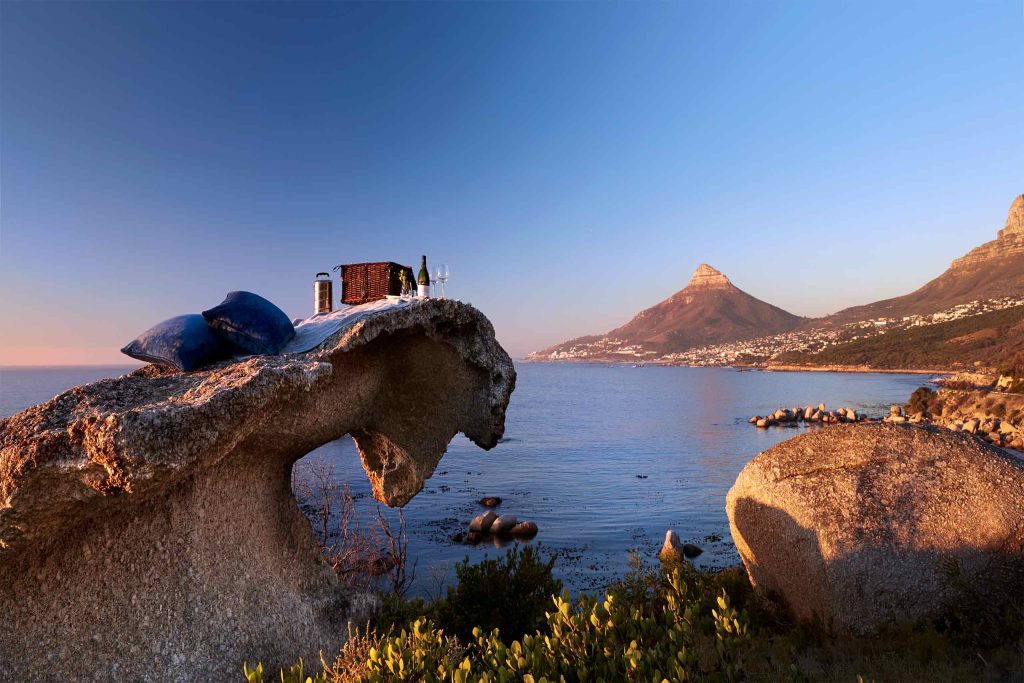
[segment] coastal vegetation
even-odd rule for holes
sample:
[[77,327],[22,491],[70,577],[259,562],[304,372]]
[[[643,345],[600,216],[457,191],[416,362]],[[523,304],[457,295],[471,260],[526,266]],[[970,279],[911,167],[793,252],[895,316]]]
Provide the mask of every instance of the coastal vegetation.
[[[488,586],[521,585],[527,575],[550,587],[558,583],[551,575],[554,558],[528,546],[471,573],[465,564],[448,596],[430,601],[390,597],[375,621],[353,631],[338,654],[325,653],[316,667],[298,661],[287,671],[268,673],[260,664],[243,666],[247,682],[326,683],[405,681],[707,681],[769,680],[778,681],[919,681],[1002,680],[1019,673],[1024,637],[1024,611],[1012,595],[995,600],[970,600],[972,587],[965,581],[961,599],[951,601],[940,617],[920,627],[900,626],[871,637],[839,636],[822,622],[795,624],[778,604],[754,592],[741,566],[715,572],[697,570],[682,562],[650,567],[633,557],[633,570],[610,587],[603,598],[556,592],[538,603],[536,594],[502,603],[511,623],[525,625],[537,617],[538,605],[544,605],[537,624],[516,637],[498,627],[463,630],[468,621],[493,624],[495,600],[484,598],[480,591]],[[453,594],[483,598],[480,606],[458,598],[451,603]]]
[[996,366],[1024,353],[1024,305],[1004,309],[943,323],[892,331],[887,333],[829,346],[818,352],[795,351],[779,355],[774,362],[781,365],[846,366],[867,366],[878,369],[930,368],[939,370]]

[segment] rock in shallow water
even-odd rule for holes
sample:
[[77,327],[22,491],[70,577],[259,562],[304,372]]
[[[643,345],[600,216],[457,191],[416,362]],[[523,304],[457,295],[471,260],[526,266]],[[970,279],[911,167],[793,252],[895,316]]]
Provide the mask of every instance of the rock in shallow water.
[[497,516],[495,512],[488,510],[488,511],[477,516],[470,522],[470,531],[475,532],[486,533],[490,531]]
[[689,559],[692,559],[697,557],[703,553],[703,550],[699,547],[688,543],[683,545],[682,551],[685,557]]
[[538,528],[537,524],[531,521],[523,521],[525,522],[520,522],[511,528],[509,533],[516,538],[528,539],[535,537],[538,532]]
[[491,526],[490,531],[492,534],[499,535],[508,533],[514,527],[518,524],[518,520],[514,515],[506,514],[497,518]]
[[148,367],[126,376],[79,387],[0,422],[0,649],[0,678],[19,680],[76,680],[86,671],[97,679],[148,680],[154,676],[154,662],[179,660],[173,671],[182,680],[234,680],[243,661],[262,661],[271,669],[338,649],[347,621],[363,621],[375,603],[370,596],[343,588],[320,556],[308,523],[291,494],[291,464],[314,448],[349,433],[354,437],[377,500],[402,506],[424,486],[454,434],[462,432],[483,448],[492,448],[503,433],[505,408],[515,383],[515,371],[486,318],[470,306],[453,301],[432,300],[375,314],[336,334],[310,353],[252,357],[187,374]]
[[660,550],[658,556],[663,562],[680,561],[683,557],[683,546],[679,537],[673,530],[669,529],[666,533],[662,548]]
[[1024,462],[963,434],[932,428],[878,424],[841,425],[796,437],[758,455],[744,468],[726,499],[733,539],[755,587],[778,595],[795,618],[808,621],[816,614],[839,631],[866,633],[900,621],[916,622],[936,614],[944,600],[958,596],[942,565],[955,560],[966,578],[982,593],[1023,591],[1024,551]]

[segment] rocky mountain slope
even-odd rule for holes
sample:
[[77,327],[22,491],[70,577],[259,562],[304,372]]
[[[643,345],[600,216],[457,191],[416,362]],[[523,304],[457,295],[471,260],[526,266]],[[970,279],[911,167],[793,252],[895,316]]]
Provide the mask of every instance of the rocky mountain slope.
[[820,321],[826,324],[837,324],[882,317],[901,317],[907,315],[933,313],[965,302],[1011,296],[1024,296],[1024,195],[1020,195],[1012,202],[1004,228],[998,231],[997,238],[975,248],[962,257],[954,260],[947,271],[910,294],[842,310]]
[[686,287],[662,302],[637,314],[630,322],[601,336],[580,338],[531,354],[530,359],[596,359],[640,351],[655,354],[673,353],[697,346],[742,340],[792,330],[804,323],[805,319],[756,298],[734,286],[725,275],[707,264],[701,264],[696,270]]

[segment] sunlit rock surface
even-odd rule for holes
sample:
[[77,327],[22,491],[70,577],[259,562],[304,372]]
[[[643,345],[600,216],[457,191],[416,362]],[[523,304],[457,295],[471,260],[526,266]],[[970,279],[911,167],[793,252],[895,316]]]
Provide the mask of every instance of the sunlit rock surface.
[[192,373],[169,372],[150,366],[123,377],[78,387],[0,422],[0,671],[13,680],[233,680],[240,677],[242,662],[261,659],[273,668],[302,656],[308,663],[339,647],[348,620],[364,620],[371,606],[369,597],[344,591],[321,558],[308,525],[290,491],[291,464],[314,448],[349,433],[355,440],[378,501],[401,506],[422,488],[456,433],[462,432],[482,448],[491,449],[504,432],[505,410],[516,380],[512,361],[496,341],[490,322],[469,304],[434,300],[377,314],[332,337],[311,353],[254,357]]
[[727,510],[735,543],[754,587],[780,598],[795,618],[808,621],[818,615],[824,624],[842,632],[869,633],[896,622],[917,622],[938,612],[944,600],[961,597],[949,576],[952,560],[978,594],[1024,595],[1021,573],[1024,553],[1024,462],[968,435],[937,428],[864,424],[833,426],[796,437],[759,454],[743,469],[727,497]]

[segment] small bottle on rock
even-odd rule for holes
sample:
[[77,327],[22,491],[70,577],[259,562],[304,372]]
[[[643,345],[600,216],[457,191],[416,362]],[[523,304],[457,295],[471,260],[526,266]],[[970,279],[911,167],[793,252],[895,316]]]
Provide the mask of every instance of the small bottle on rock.
[[418,290],[418,296],[421,298],[429,298],[430,294],[430,278],[426,263],[426,256],[423,255],[417,278]]

